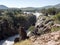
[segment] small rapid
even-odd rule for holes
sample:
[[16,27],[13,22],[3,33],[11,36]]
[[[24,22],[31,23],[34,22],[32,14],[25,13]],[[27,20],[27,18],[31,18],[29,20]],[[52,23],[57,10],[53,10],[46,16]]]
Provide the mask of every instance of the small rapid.
[[0,41],[0,45],[13,45],[14,43],[14,39],[17,37],[19,37],[18,33],[17,35],[10,37],[4,40],[2,40]]

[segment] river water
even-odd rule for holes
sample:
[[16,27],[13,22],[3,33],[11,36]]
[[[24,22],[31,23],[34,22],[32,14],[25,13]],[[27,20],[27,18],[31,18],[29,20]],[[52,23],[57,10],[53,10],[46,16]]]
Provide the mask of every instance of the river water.
[[19,37],[19,35],[15,35],[15,36],[10,37],[5,40],[0,41],[0,45],[13,45],[14,43],[14,39],[17,37]]
[[[14,39],[18,37],[19,37],[18,33],[17,35],[10,37],[4,40],[0,41],[0,45],[13,45],[14,43]],[[27,35],[27,37],[30,33],[30,31],[26,31]]]

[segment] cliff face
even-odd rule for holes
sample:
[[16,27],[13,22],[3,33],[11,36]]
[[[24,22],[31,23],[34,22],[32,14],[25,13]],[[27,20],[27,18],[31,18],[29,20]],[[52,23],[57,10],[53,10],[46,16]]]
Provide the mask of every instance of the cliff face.
[[60,31],[58,31],[56,32],[48,33],[40,36],[36,38],[34,37],[32,37],[30,38],[33,43],[33,45],[60,45]]
[[[44,33],[44,34],[39,35],[41,36],[34,36],[30,37],[31,41],[32,41],[32,45],[60,45],[60,33],[60,28],[58,29],[57,29],[59,27],[60,27],[60,26],[59,25],[58,27],[59,23],[58,25],[56,23],[56,26],[53,25],[55,25],[53,18],[52,20],[50,16],[50,18],[46,18],[46,20],[44,17],[39,19],[38,20],[36,24],[36,26],[39,25],[39,30],[42,30]],[[48,27],[52,27],[50,28],[50,32],[48,32],[48,31]],[[56,30],[56,31],[53,32],[52,29],[54,27],[55,29],[53,30]],[[43,24],[45,26],[40,26]],[[45,27],[46,25],[47,29],[43,27]],[[57,27],[56,29],[55,26],[56,27]],[[46,32],[48,33],[46,33],[44,32]],[[42,19],[43,19],[43,20],[42,21]],[[46,29],[46,30],[45,31],[45,29]],[[59,31],[57,31],[58,30],[59,30]]]

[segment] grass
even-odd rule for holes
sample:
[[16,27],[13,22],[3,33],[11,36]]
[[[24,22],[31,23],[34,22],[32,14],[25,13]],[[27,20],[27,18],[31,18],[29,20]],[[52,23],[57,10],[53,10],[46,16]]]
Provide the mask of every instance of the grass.
[[13,44],[15,45],[31,45],[31,40],[27,39],[26,40]]
[[32,26],[27,30],[32,31],[33,31],[35,27],[33,26]]
[[51,32],[57,31],[60,30],[60,27],[52,27]]

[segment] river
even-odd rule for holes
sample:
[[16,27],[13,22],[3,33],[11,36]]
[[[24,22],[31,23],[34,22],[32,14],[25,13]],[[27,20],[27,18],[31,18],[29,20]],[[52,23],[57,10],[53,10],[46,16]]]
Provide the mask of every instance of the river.
[[10,37],[4,40],[0,41],[0,45],[13,45],[14,43],[14,39],[17,37],[19,37],[19,35],[15,35],[15,36]]
[[[12,36],[4,40],[0,41],[0,45],[13,45],[14,43],[14,39],[20,36],[18,34],[14,36]],[[30,31],[26,31],[27,35],[27,37],[30,33]]]

